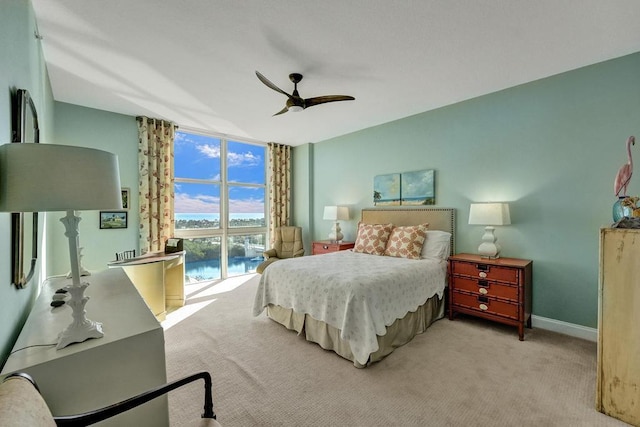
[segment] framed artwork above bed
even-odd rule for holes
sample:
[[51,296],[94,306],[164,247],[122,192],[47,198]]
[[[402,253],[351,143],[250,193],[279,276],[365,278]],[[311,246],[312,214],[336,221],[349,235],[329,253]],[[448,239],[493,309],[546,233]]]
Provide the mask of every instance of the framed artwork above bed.
[[378,175],[374,177],[374,185],[373,198],[374,206],[397,206],[402,205],[409,206],[413,205],[418,206],[431,205],[435,205],[435,170],[429,169],[430,170],[413,171],[409,172]]

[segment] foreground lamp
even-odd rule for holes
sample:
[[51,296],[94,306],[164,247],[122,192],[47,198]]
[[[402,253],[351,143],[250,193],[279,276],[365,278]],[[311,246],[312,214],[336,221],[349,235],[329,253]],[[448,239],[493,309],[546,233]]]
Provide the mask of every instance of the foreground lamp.
[[469,222],[470,225],[485,225],[485,232],[482,238],[482,242],[478,249],[479,254],[484,257],[491,258],[499,258],[501,248],[494,233],[495,229],[493,226],[498,225],[511,225],[510,218],[509,205],[506,203],[473,203],[470,205]]
[[340,206],[325,206],[324,211],[323,220],[330,220],[334,221],[334,224],[329,235],[329,240],[338,242],[343,240],[343,236],[339,223],[340,220],[349,220],[349,214],[348,207]]
[[61,219],[68,239],[72,284],[66,288],[70,294],[70,299],[67,303],[72,309],[73,322],[60,334],[57,348],[61,349],[72,343],[103,337],[102,324],[86,318],[85,306],[90,297],[84,297],[84,291],[89,283],[80,283],[78,243],[78,225],[80,218],[74,214],[74,210],[122,209],[118,161],[116,154],[94,149],[62,145],[34,143],[8,143],[0,146],[0,212],[31,212],[66,211],[66,216]]

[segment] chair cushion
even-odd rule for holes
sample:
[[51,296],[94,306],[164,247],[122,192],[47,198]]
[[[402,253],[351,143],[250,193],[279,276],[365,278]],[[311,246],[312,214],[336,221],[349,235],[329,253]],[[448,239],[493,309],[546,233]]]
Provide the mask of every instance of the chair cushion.
[[13,377],[8,379],[0,385],[0,425],[7,427],[41,427],[56,426],[51,413],[43,398],[35,387],[26,379],[19,377]]

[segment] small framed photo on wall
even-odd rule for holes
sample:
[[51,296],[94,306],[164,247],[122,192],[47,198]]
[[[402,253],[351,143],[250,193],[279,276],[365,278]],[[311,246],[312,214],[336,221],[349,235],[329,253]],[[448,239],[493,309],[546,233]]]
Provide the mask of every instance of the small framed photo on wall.
[[121,188],[121,190],[122,208],[125,210],[129,210],[130,190],[129,188]]
[[127,221],[128,217],[126,211],[100,211],[100,229],[122,229],[127,228]]

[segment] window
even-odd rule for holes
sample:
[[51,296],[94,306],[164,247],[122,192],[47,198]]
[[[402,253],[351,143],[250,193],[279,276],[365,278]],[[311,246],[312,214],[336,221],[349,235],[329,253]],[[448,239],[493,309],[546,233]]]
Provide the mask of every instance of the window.
[[265,248],[267,228],[265,220],[266,208],[266,169],[265,165],[266,145],[261,143],[229,139],[212,135],[181,130],[176,132],[174,145],[175,161],[175,235],[184,239],[184,247],[186,251],[186,274],[190,281],[213,280],[253,272],[263,259],[262,254]]

